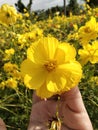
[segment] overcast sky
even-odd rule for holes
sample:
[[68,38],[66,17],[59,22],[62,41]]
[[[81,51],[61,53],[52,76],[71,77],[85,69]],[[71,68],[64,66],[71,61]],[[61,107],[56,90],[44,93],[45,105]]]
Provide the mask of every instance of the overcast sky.
[[[57,6],[62,6],[63,4],[63,0],[33,0],[32,9],[34,10],[43,9],[47,9],[54,6],[59,5]],[[13,4],[17,3],[18,0],[0,0],[0,6],[5,3],[7,3],[11,5],[15,5]],[[22,0],[22,1],[26,6],[29,2],[29,0]],[[80,4],[82,0],[78,0],[78,1]],[[67,4],[69,0],[66,0]]]

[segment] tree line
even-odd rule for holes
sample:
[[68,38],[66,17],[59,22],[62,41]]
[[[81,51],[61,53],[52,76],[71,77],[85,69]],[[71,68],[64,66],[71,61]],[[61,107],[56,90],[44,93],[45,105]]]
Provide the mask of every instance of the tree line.
[[[54,12],[55,10],[58,11],[62,12],[66,15],[70,14],[68,13],[71,12],[74,14],[78,14],[79,12],[79,10],[80,8],[78,3],[77,0],[69,0],[69,2],[67,6],[66,4],[66,0],[62,0],[64,1],[64,6],[60,7],[59,6],[53,7],[52,6],[51,11]],[[19,12],[24,13],[24,9],[25,9],[29,12],[30,12],[34,9],[31,10],[32,4],[33,4],[33,0],[29,0],[29,3],[25,6],[22,0],[18,0],[17,3],[15,3],[16,8]],[[94,7],[98,6],[98,0],[88,0],[90,1],[86,0],[81,0],[83,1],[87,3],[87,4],[93,8]],[[45,11],[47,12],[48,14],[50,10],[50,9],[49,9]],[[42,10],[37,10],[39,11],[35,11],[38,12],[40,11],[43,12]]]

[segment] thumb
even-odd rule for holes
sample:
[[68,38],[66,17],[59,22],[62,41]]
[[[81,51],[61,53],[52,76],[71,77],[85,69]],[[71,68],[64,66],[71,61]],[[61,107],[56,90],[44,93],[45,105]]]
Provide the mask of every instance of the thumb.
[[64,93],[64,94],[61,95],[61,100],[66,102],[66,103],[70,109],[71,109],[75,112],[87,111],[85,109],[85,108],[81,94],[78,87],[74,87],[73,89],[69,90],[69,91]]
[[6,127],[6,126],[2,119],[0,117],[0,130],[7,130]]

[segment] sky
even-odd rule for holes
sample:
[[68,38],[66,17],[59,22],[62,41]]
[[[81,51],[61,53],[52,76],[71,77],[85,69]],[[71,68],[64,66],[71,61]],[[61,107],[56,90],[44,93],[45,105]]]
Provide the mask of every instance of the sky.
[[[33,0],[32,9],[33,10],[46,9],[53,7],[59,5],[57,6],[62,6],[63,4],[63,0]],[[0,0],[0,6],[5,3],[7,3],[11,5],[15,5],[13,4],[17,3],[18,0]],[[22,1],[26,6],[29,2],[29,0],[22,0]],[[81,3],[81,0],[78,0],[79,3]],[[68,0],[66,0],[67,5],[68,4]]]

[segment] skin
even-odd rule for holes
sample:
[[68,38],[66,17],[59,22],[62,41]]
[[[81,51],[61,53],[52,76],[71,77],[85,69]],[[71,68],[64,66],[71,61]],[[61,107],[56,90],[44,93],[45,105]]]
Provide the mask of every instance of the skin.
[[[28,130],[49,130],[49,124],[54,120],[54,116],[55,117],[57,117],[61,120],[62,124],[60,129],[57,130],[93,130],[91,122],[86,110],[82,99],[81,94],[78,88],[79,87],[76,87],[70,90],[71,91],[66,92],[61,95],[59,100],[58,101],[56,96],[55,96],[49,99],[45,100],[43,100],[36,96],[36,93],[33,94],[33,103],[32,108]],[[58,111],[58,115],[56,116],[56,114]]]
[[7,130],[5,124],[1,118],[0,119],[0,130]]

